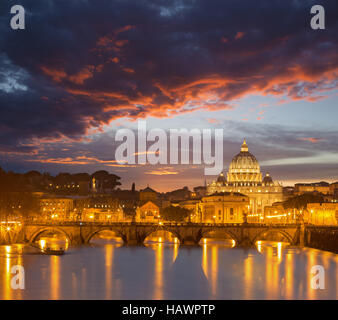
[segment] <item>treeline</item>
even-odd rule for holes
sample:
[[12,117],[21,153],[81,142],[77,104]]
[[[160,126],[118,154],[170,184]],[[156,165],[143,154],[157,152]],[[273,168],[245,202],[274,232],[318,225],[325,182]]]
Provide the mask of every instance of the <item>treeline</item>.
[[308,203],[321,203],[325,202],[325,199],[323,194],[322,194],[305,193],[305,194],[294,196],[283,202],[283,205],[284,209],[294,209],[302,210],[306,209]]
[[[77,173],[73,174],[69,173],[60,173],[55,176],[48,173],[41,173],[37,171],[30,171],[23,174],[19,173],[15,173],[11,171],[7,172],[0,167],[0,192],[21,192],[28,191],[32,192],[43,191],[55,191],[53,192],[64,194],[84,192],[94,188],[100,191],[114,190],[117,186],[121,185],[119,176],[109,173],[104,170],[97,171],[92,174],[84,173]],[[93,178],[95,178],[95,185],[93,185]]]
[[33,213],[39,212],[39,199],[30,192],[16,192],[0,191],[0,217],[1,219],[13,217],[27,216]]

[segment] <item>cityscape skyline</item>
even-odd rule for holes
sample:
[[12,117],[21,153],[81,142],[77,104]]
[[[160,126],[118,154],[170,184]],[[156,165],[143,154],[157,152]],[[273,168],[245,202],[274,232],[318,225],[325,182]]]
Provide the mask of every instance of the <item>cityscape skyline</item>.
[[[129,190],[134,182],[139,190],[150,186],[160,192],[166,192],[185,187],[192,189],[195,187],[210,183],[216,179],[218,175],[204,175],[204,165],[184,165],[180,164],[176,165],[152,165],[148,163],[144,165],[137,164],[131,165],[115,165],[118,167],[129,167],[128,171],[136,167],[147,167],[148,172],[144,174],[145,179],[141,178],[141,182],[131,177],[120,174],[118,169],[111,169],[111,167],[103,165],[95,167],[92,171],[89,171],[87,165],[70,167],[61,165],[59,170],[55,169],[51,171],[43,170],[33,167],[24,171],[13,171],[16,173],[21,173],[23,174],[32,171],[37,171],[41,173],[48,173],[54,176],[56,176],[61,173],[68,173],[72,174],[85,173],[90,175],[97,171],[103,170],[121,177],[121,185],[117,188]],[[291,187],[298,183],[315,183],[323,181],[330,183],[337,182],[338,177],[334,176],[330,178],[324,178],[311,172],[308,178],[289,180],[291,179],[276,179],[274,172],[275,165],[269,166],[260,166],[263,174],[267,173],[273,175],[275,180],[279,182],[284,187]],[[191,180],[187,180],[180,168],[190,168],[195,172],[199,172],[199,177],[194,176]],[[220,172],[226,174],[232,159],[238,152],[237,152],[231,156],[229,162],[224,164],[223,170]],[[158,180],[157,178],[152,179],[153,176],[162,178],[166,176],[172,177],[172,184],[168,183],[168,179]],[[292,169],[292,163],[287,167]],[[261,161],[257,156],[259,164],[261,164]],[[191,157],[192,152],[190,152],[190,161]],[[237,146],[238,151],[241,149]],[[157,169],[152,169],[154,167]]]

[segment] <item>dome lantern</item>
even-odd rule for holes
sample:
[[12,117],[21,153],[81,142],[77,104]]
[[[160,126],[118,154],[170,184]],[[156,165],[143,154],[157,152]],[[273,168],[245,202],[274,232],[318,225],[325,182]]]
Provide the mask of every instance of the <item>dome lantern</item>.
[[248,152],[248,148],[245,138],[241,147],[241,152]]

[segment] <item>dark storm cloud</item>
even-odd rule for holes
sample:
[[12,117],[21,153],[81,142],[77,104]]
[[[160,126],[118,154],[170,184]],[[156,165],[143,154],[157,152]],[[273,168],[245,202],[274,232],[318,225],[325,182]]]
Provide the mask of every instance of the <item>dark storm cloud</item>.
[[[316,90],[336,87],[337,58],[338,4],[334,1],[319,1],[326,9],[327,30],[314,32],[310,27],[310,7],[318,1],[254,1],[250,0],[176,1],[102,0],[84,1],[54,0],[44,1],[32,0],[18,1],[1,1],[0,32],[0,72],[0,151],[34,153],[42,142],[68,138],[80,140],[90,127],[99,127],[113,119],[124,117],[134,118],[150,116],[165,117],[184,112],[230,108],[231,100],[252,92],[267,94],[286,95],[293,99],[316,99]],[[15,4],[23,4],[26,10],[26,31],[14,31],[9,28],[10,7]]]

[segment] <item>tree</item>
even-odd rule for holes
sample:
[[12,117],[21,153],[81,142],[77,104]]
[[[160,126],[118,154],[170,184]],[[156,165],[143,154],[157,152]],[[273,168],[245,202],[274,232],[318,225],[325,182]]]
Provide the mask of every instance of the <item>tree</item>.
[[302,209],[304,210],[307,206],[308,203],[320,203],[324,202],[324,196],[321,194],[306,193],[304,194],[295,196],[283,202],[283,205],[284,209],[294,209],[294,208],[299,210]]
[[121,185],[121,184],[118,180],[122,179],[118,176],[114,174],[109,174],[107,171],[103,170],[99,170],[101,171],[97,171],[92,174],[92,177],[94,177],[98,183],[99,189],[115,189],[116,186]]
[[183,221],[190,215],[190,210],[188,209],[177,206],[170,206],[163,209],[161,215],[162,216],[164,220],[170,221],[174,221],[178,222]]

